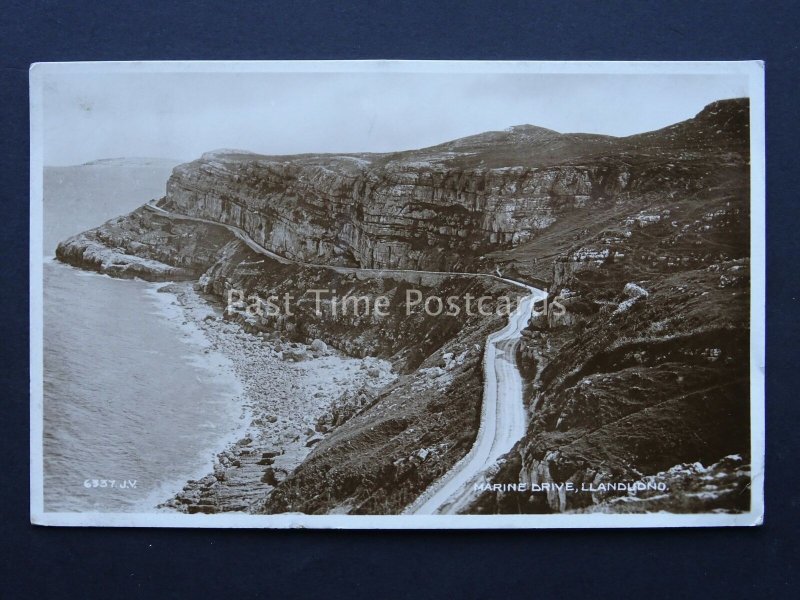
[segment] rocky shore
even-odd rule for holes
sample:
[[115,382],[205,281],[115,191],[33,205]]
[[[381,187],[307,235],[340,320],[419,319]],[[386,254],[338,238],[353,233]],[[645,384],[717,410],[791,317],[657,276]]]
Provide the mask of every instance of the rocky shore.
[[358,405],[395,378],[387,361],[370,358],[351,358],[331,349],[321,339],[309,344],[285,341],[278,335],[255,335],[244,331],[239,325],[224,318],[221,308],[208,301],[189,282],[164,285],[159,291],[174,294],[186,319],[199,327],[210,342],[209,351],[217,351],[229,358],[243,386],[242,406],[243,434],[239,440],[225,448],[218,454],[208,475],[198,480],[190,480],[177,495],[161,504],[159,508],[191,513],[207,513],[257,510],[277,484],[288,476],[314,449],[319,442],[342,422],[341,413],[356,414]]

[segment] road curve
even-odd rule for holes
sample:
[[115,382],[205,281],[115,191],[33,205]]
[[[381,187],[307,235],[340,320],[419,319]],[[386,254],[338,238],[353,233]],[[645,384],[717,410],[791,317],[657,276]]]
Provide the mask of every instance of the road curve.
[[405,510],[405,514],[456,514],[474,498],[473,484],[495,465],[499,458],[510,451],[514,445],[525,433],[527,422],[523,398],[522,378],[516,363],[516,350],[523,330],[529,322],[535,302],[546,297],[545,291],[525,285],[530,294],[522,299],[516,311],[510,315],[507,325],[502,329],[489,335],[484,349],[484,393],[479,430],[472,448],[449,472],[429,488]]
[[294,264],[299,266],[331,270],[339,273],[366,274],[377,276],[392,274],[409,274],[441,276],[442,278],[458,276],[485,278],[505,283],[529,290],[536,289],[523,282],[489,273],[483,273],[452,271],[443,272],[406,269],[376,269],[357,267],[350,267],[306,262],[281,255],[267,249],[253,240],[245,231],[236,226],[203,218],[168,211],[153,204],[149,203],[144,205],[145,208],[163,217],[175,220],[189,220],[226,228],[251,249],[255,252],[269,257],[283,264]]
[[404,514],[455,514],[465,507],[474,496],[473,485],[505,454],[524,436],[527,422],[523,398],[522,378],[516,363],[516,350],[523,330],[529,323],[535,302],[546,298],[547,292],[522,282],[492,274],[460,272],[441,272],[395,269],[369,269],[309,263],[281,256],[256,243],[246,232],[235,226],[206,219],[170,212],[148,203],[145,207],[168,218],[196,221],[225,227],[254,251],[283,263],[327,269],[342,273],[367,273],[377,275],[395,273],[423,274],[427,275],[485,277],[523,288],[529,293],[520,300],[515,311],[511,314],[505,327],[489,335],[485,346],[483,362],[484,376],[484,391],[479,430],[474,443],[469,452],[441,478],[426,490],[418,499],[405,509]]

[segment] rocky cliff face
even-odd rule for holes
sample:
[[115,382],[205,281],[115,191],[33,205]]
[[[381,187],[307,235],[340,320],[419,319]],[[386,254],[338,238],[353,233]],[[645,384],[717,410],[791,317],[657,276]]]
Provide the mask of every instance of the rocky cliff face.
[[741,104],[720,103],[707,107],[695,120],[655,133],[625,138],[563,134],[528,126],[471,137],[424,150],[384,155],[338,155],[266,156],[226,151],[207,153],[199,160],[177,167],[167,185],[165,205],[174,211],[239,226],[267,248],[309,262],[383,268],[458,270],[481,264],[484,254],[515,249],[530,254],[524,245],[544,233],[562,235],[561,221],[570,226],[576,213],[589,217],[620,204],[641,203],[649,194],[692,193],[711,184],[705,170],[713,150],[714,161],[735,168],[742,165],[741,129],[747,125],[747,113]]
[[333,157],[285,159],[211,153],[199,161],[178,167],[169,181],[165,206],[177,211],[239,226],[264,246],[302,261],[379,268],[446,270],[466,269],[474,259],[487,251],[511,247],[552,224],[561,211],[568,210],[618,185],[618,174],[600,173],[598,168],[534,169],[523,167],[470,170],[449,168],[441,162]]
[[139,278],[151,281],[176,280],[197,278],[214,263],[219,249],[235,238],[224,228],[187,221],[177,221],[161,218],[146,208],[140,208],[127,215],[110,220],[101,226],[72,237],[60,243],[55,250],[57,259],[68,264],[122,278]]

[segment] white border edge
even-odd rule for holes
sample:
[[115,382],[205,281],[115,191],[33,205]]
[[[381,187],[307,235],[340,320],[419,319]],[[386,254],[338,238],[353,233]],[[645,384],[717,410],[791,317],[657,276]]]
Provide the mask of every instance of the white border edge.
[[30,118],[30,220],[29,289],[30,413],[30,518],[32,523],[41,523],[46,520],[43,503],[43,294],[43,142],[42,136],[43,118],[43,74],[48,70],[34,63],[29,70]]
[[750,355],[751,467],[751,512],[756,526],[764,523],[764,501],[765,459],[766,446],[765,440],[766,302],[766,242],[765,101],[765,65],[763,61],[754,61],[750,63],[749,80],[750,103],[751,209],[751,242],[750,265],[751,288],[750,299],[750,334],[751,338]]

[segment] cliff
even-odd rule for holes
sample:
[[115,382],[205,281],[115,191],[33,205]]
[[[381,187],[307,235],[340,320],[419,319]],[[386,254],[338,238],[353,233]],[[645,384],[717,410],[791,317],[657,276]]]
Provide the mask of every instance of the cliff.
[[[747,124],[747,106],[739,100],[711,104],[694,119],[658,132],[625,138],[558,133],[527,125],[474,136],[427,149],[390,154],[267,156],[228,151],[209,152],[196,161],[177,167],[168,181],[164,206],[177,212],[235,225],[269,249],[305,261],[379,268],[454,270],[507,265],[521,273],[549,279],[551,274],[535,268],[532,259],[552,256],[561,248],[552,244],[580,224],[595,225],[649,204],[651,195],[692,194],[741,169],[748,145],[741,135]],[[546,250],[537,242],[541,239],[550,245]],[[709,164],[717,168],[708,174]]]
[[176,221],[158,217],[146,208],[139,208],[127,215],[109,220],[101,226],[69,238],[56,247],[56,259],[89,270],[98,271],[115,277],[128,278],[136,277],[151,281],[159,281],[197,278],[215,262],[217,253],[223,246],[234,239],[233,235],[224,228],[187,221]]

